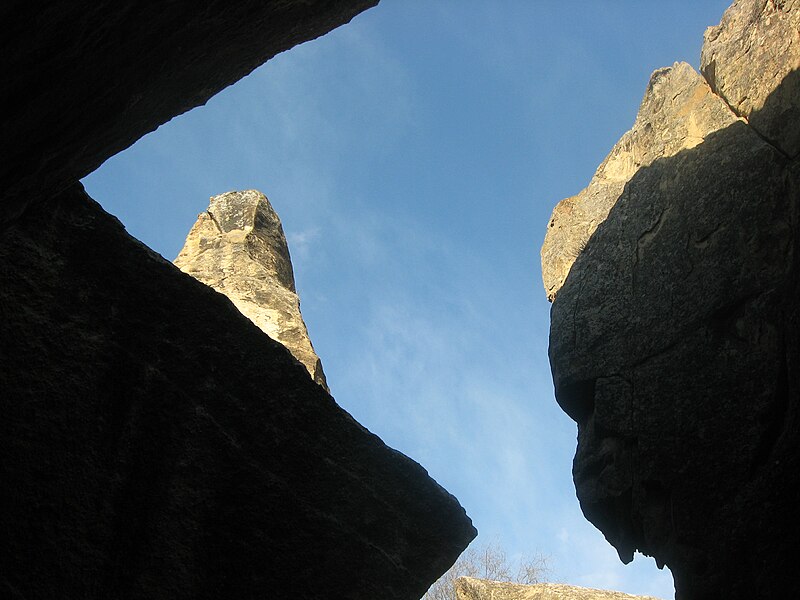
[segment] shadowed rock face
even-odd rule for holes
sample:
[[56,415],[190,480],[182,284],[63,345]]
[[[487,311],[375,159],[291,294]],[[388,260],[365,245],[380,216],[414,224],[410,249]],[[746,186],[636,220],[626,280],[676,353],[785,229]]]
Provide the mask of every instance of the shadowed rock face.
[[3,195],[0,213],[0,224],[20,213],[24,206],[65,188],[97,168],[101,163],[173,117],[205,103],[211,96],[243,77],[275,55],[305,41],[325,34],[374,4],[378,0],[203,0],[178,0],[151,3],[128,0],[73,1],[56,3],[43,0],[6,0],[0,4],[0,53],[3,57],[3,84],[0,88],[0,105],[4,107],[0,146],[5,150],[0,165],[0,189]]
[[615,591],[603,590],[561,584],[545,583],[526,585],[493,581],[468,577],[459,577],[455,584],[457,600],[658,600],[649,596],[637,596]]
[[291,355],[238,312],[228,299],[188,276],[130,236],[86,194],[76,179],[166,120],[199,104],[273,55],[340,25],[374,2],[357,0],[198,2],[179,0],[167,3],[96,2],[84,3],[4,2],[0,8],[0,43],[6,71],[0,93],[4,109],[0,171],[0,432],[0,596],[4,598],[164,599],[183,598],[389,598],[417,600],[477,533],[459,504],[416,463],[386,446],[344,412]]
[[268,335],[285,346],[306,368],[313,379],[327,390],[327,385],[320,360],[313,347],[300,311],[299,297],[296,292],[292,265],[288,247],[281,223],[266,196],[254,189],[241,192],[231,192],[211,198],[208,210],[200,214],[175,262],[180,269],[227,296],[239,310]]
[[[572,472],[583,511],[628,562],[636,549],[671,567],[678,598],[720,598],[786,597],[800,594],[800,583],[794,573],[795,540],[800,532],[800,510],[795,489],[800,465],[798,296],[797,249],[800,167],[791,152],[790,137],[781,142],[769,129],[800,106],[797,71],[791,69],[771,91],[761,90],[756,109],[713,119],[700,140],[640,166],[629,175],[620,192],[601,197],[608,211],[570,266],[551,311],[550,357],[558,403],[578,424],[578,444]],[[722,63],[730,48],[743,48],[732,25],[743,23],[739,38],[782,29],[775,22],[795,23],[800,5],[752,0],[735,3],[717,29],[708,34],[704,57],[716,56],[716,74],[735,72]],[[686,79],[681,66],[655,73],[636,123],[654,122],[653,140],[682,138],[687,119],[698,121],[710,102],[715,112],[734,102],[719,96],[675,111],[661,106],[658,116],[647,113],[654,96],[679,98],[688,81],[706,90],[696,74]],[[779,56],[765,46],[785,47],[786,39],[762,35],[758,51],[744,52],[737,61]],[[575,226],[558,207],[552,222],[564,232]],[[727,79],[716,88],[735,89],[734,79]],[[797,56],[794,44],[782,56]]]
[[0,455],[3,461],[0,521],[0,590],[10,598],[320,598],[390,598],[417,600],[476,534],[461,506],[413,461],[389,448],[341,409],[284,347],[267,337],[223,296],[193,279],[126,234],[122,226],[77,187],[29,209],[0,236],[0,341],[0,410]]

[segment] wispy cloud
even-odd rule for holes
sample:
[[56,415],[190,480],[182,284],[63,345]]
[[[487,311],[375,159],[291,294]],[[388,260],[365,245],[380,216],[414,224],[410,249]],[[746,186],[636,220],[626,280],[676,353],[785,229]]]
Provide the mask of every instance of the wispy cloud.
[[313,255],[313,247],[319,236],[319,227],[312,227],[301,231],[294,231],[287,234],[287,243],[294,261],[301,261],[305,262],[311,260]]

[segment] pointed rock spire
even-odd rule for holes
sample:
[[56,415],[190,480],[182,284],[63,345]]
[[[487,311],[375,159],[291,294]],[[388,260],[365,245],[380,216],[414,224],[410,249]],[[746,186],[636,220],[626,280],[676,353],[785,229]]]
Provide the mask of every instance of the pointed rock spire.
[[240,311],[269,336],[284,345],[306,368],[314,380],[327,390],[327,385],[320,360],[313,347],[300,311],[299,297],[296,292],[292,265],[287,243],[279,217],[264,194],[256,190],[228,192],[211,198],[208,209],[200,215],[188,235],[183,248],[174,262],[183,271],[228,297]]

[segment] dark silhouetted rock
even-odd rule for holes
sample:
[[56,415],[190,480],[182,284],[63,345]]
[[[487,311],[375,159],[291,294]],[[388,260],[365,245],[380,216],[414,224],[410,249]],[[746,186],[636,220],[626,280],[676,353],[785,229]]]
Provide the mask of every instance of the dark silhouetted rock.
[[265,195],[255,190],[231,192],[210,198],[209,208],[198,216],[175,263],[183,271],[227,296],[241,312],[272,338],[284,345],[306,368],[313,379],[327,390],[327,385],[320,360],[313,347],[300,311],[300,303],[296,290],[290,254],[280,220]]
[[527,585],[494,581],[469,577],[461,577],[456,580],[455,587],[457,600],[658,600],[653,597],[632,595],[615,591],[603,590],[553,583],[543,583]]
[[202,104],[219,91],[232,84],[275,55],[345,23],[378,0],[186,0],[143,2],[120,0],[50,2],[43,0],[6,0],[0,4],[0,54],[3,66],[0,104],[3,108],[3,126],[0,130],[0,188],[3,196],[0,223],[16,216],[27,203],[43,199],[90,173],[106,160],[173,117]]
[[417,600],[476,534],[460,505],[413,461],[387,447],[344,412],[283,346],[267,337],[223,296],[191,278],[135,240],[77,186],[56,199],[31,207],[0,236],[0,365],[0,454],[3,466],[0,520],[0,591],[8,598],[392,598]]
[[[661,156],[632,172],[618,195],[615,188],[601,200],[608,211],[576,256],[555,298],[551,315],[550,358],[558,403],[578,424],[578,446],[572,471],[584,515],[600,529],[627,563],[637,549],[672,569],[678,598],[764,598],[800,595],[794,564],[800,519],[796,480],[800,467],[800,379],[800,339],[798,335],[798,202],[800,198],[800,165],[752,123],[780,123],[780,115],[793,118],[798,107],[785,108],[787,98],[796,98],[798,71],[791,71],[743,118],[715,119],[700,142]],[[736,48],[731,23],[741,23],[739,35],[748,38],[756,31],[783,31],[735,16],[745,14],[797,22],[797,3],[737,2],[723,19],[723,32],[707,36],[712,42]],[[688,113],[661,109],[653,140],[683,138]],[[759,55],[796,57],[796,48],[785,51],[786,38],[759,34]],[[674,69],[656,72],[656,85],[671,85],[670,94],[680,94],[683,79]],[[716,74],[732,72],[721,62],[726,53],[716,48]],[[570,215],[557,210],[556,224],[568,231]],[[636,123],[656,120],[641,113]],[[723,87],[737,89],[735,81],[727,79]],[[573,214],[583,215],[593,209],[582,207]],[[798,124],[793,120],[786,123],[786,132]]]
[[389,448],[341,409],[285,348],[265,335],[223,296],[190,277],[134,239],[82,191],[77,181],[110,156],[172,117],[198,105],[275,54],[345,23],[375,0],[175,1],[164,3],[111,1],[56,3],[10,1],[0,5],[0,41],[3,63],[0,181],[0,455],[0,597],[108,599],[281,598],[418,599],[476,534],[459,503],[410,459]]

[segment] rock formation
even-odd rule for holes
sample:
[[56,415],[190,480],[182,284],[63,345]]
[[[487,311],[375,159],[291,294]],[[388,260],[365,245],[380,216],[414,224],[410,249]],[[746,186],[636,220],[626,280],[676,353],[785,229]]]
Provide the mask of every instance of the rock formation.
[[597,170],[588,187],[575,196],[561,201],[555,209],[549,223],[541,255],[544,282],[548,297],[551,301],[563,284],[573,263],[597,228],[606,218],[627,184],[640,170],[659,159],[676,155],[680,151],[698,146],[711,133],[727,127],[737,120],[723,100],[714,94],[704,79],[687,63],[676,63],[673,67],[661,69],[653,73],[633,128],[620,139]]
[[702,56],[702,77],[682,63],[654,73],[633,129],[616,145],[586,190],[556,206],[542,252],[545,290],[552,300],[550,356],[558,403],[578,424],[578,444],[573,469],[577,493],[585,516],[600,529],[627,563],[637,549],[672,569],[678,598],[739,598],[795,596],[800,592],[800,582],[793,574],[794,541],[800,532],[800,511],[795,490],[800,458],[798,295],[797,246],[800,172],[797,157],[798,74],[800,2],[738,0],[726,13],[720,26],[708,30]]
[[208,209],[199,215],[174,263],[183,271],[227,296],[239,310],[269,336],[284,345],[306,368],[317,383],[328,389],[320,360],[314,350],[301,314],[299,298],[296,292],[292,265],[288,247],[280,220],[266,197],[255,189],[241,192],[231,192],[211,198]]
[[736,2],[725,14],[719,26],[709,28],[705,33],[701,59],[701,70],[711,87],[728,105],[735,114],[746,119],[755,130],[773,145],[791,157],[796,157],[800,151],[800,112],[796,79],[789,79],[800,67],[800,3],[796,0],[766,0],[757,2]]
[[476,534],[459,503],[410,459],[389,448],[345,413],[283,346],[263,334],[224,297],[185,274],[126,233],[123,227],[87,196],[76,179],[169,118],[200,103],[276,53],[343,23],[373,2],[357,0],[202,2],[177,1],[155,7],[125,1],[82,3],[6,2],[0,9],[0,42],[4,59],[2,158],[0,162],[0,432],[0,595],[4,598],[166,599],[279,598],[418,599]]
[[653,597],[632,595],[620,592],[573,586],[564,584],[546,583],[527,585],[494,581],[467,577],[461,577],[456,580],[455,586],[457,600],[658,600]]

